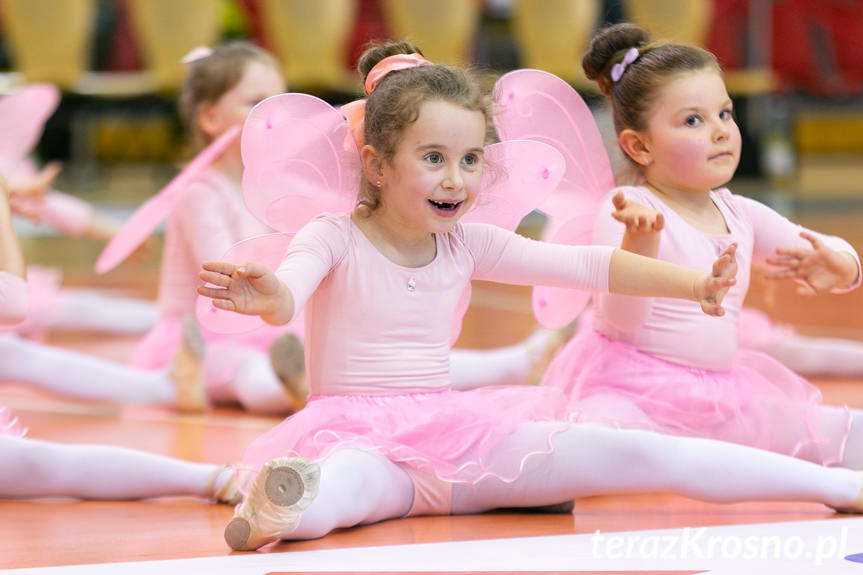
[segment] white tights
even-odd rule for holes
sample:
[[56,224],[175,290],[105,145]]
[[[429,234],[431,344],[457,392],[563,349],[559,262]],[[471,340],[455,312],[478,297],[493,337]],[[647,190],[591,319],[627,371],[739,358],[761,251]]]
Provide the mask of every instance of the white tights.
[[[849,469],[825,467],[790,457],[738,445],[705,439],[674,437],[637,430],[622,430],[590,425],[574,425],[553,438],[554,452],[529,459],[522,475],[510,484],[489,477],[474,485],[455,485],[452,494],[452,514],[474,513],[502,507],[527,507],[551,504],[587,496],[643,492],[666,491],[711,502],[734,502],[752,500],[786,500],[818,502],[838,507],[852,505],[861,491],[861,476]],[[292,539],[319,538],[334,529],[403,516],[411,507],[413,490],[410,479],[402,469],[381,455],[342,449],[322,462],[320,491],[294,531],[283,536]],[[500,445],[500,450],[523,453],[545,448],[551,424],[529,423],[523,425]]]
[[165,372],[141,370],[86,354],[23,339],[11,334],[0,335],[0,381],[27,383],[56,394],[81,400],[173,405],[175,396],[174,386]]
[[0,435],[0,498],[66,497],[107,500],[148,498],[175,495],[207,496],[207,483],[219,467],[215,465],[189,462],[121,447],[94,445],[69,445],[4,435]]
[[863,373],[863,342],[851,340],[832,338],[819,338],[803,336],[795,334],[780,344],[770,352],[772,356],[794,371],[802,375],[859,376]]
[[489,349],[476,349],[454,348],[450,352],[451,383],[452,389],[467,390],[489,385],[517,385],[526,383],[535,366],[542,358],[552,334],[549,330],[539,329],[519,343],[504,347]]
[[296,410],[295,406],[289,397],[273,369],[268,355],[263,353],[253,353],[244,360],[234,374],[227,387],[232,400],[237,401],[248,411],[257,413],[286,414]]

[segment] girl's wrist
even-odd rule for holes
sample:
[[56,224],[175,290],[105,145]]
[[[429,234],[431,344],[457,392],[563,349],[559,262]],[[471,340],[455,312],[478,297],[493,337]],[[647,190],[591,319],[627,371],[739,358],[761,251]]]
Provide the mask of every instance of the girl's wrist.
[[840,287],[849,287],[856,283],[860,274],[860,270],[856,259],[850,254],[843,252],[841,255],[843,256],[848,264],[846,267],[847,271],[842,275],[842,279]]

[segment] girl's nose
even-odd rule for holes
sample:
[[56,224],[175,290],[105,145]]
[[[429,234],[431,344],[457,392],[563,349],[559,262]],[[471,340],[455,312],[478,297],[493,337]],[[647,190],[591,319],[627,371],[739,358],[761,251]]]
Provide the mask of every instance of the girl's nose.
[[714,141],[723,141],[729,138],[730,132],[730,127],[723,122],[719,122],[716,127],[714,131]]
[[443,180],[442,185],[445,189],[452,189],[456,190],[461,188],[463,184],[463,180],[462,175],[457,168],[448,170]]

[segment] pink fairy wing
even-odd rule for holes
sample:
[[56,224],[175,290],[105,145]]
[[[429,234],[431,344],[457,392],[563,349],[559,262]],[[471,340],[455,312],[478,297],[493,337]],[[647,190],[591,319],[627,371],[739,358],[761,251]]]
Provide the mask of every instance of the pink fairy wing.
[[21,88],[0,99],[0,158],[0,165],[5,170],[13,170],[16,164],[24,159],[36,145],[43,131],[45,123],[55,110],[60,100],[60,92],[55,86],[48,84],[33,84]]
[[324,212],[347,213],[356,205],[361,175],[359,156],[353,136],[344,116],[324,101],[306,94],[290,93],[271,97],[261,102],[251,112],[243,128],[242,151],[244,164],[243,187],[246,205],[257,218],[272,228],[286,232],[296,232],[317,215]]
[[[549,216],[548,237],[551,242],[572,245],[589,245],[592,240],[592,231],[599,204],[603,196],[614,187],[614,177],[603,140],[591,111],[572,87],[554,75],[537,70],[517,70],[502,77],[495,86],[495,98],[501,110],[495,117],[495,125],[501,139],[532,139],[555,146],[563,153],[566,163],[566,172],[559,187],[539,208]],[[535,316],[542,325],[551,328],[561,328],[575,319],[590,298],[591,294],[568,289],[538,286],[534,290],[532,300]]]
[[221,135],[202,151],[176,176],[159,192],[140,206],[112,239],[102,252],[95,266],[95,271],[100,274],[108,272],[130,255],[156,228],[172,212],[183,192],[190,183],[212,164],[237,137],[241,128],[237,126],[231,128]]
[[[243,241],[232,247],[222,260],[238,264],[254,261],[276,270],[287,250],[291,236],[321,212],[346,213],[355,207],[361,174],[360,161],[355,141],[344,116],[324,101],[306,94],[290,93],[271,97],[259,103],[249,114],[243,128],[241,147],[244,165],[243,190],[246,205],[252,214],[265,224],[284,233],[260,236]],[[238,333],[252,330],[264,324],[259,317],[243,315],[216,309],[209,298],[199,297],[196,306],[196,315],[205,328],[221,333]]]
[[553,147],[536,141],[524,140],[512,140],[486,146],[484,153],[484,166],[480,192],[473,205],[461,221],[490,223],[514,231],[523,218],[543,203],[559,185],[564,174],[565,162],[560,152]]
[[[532,305],[535,317],[540,324],[550,329],[559,329],[564,327],[574,320],[582,311],[590,299],[592,294],[588,292],[564,288],[545,286],[537,286],[533,288],[532,299]],[[571,245],[589,245],[593,242],[591,229],[595,218],[592,214],[581,214],[571,219],[561,226],[554,235],[548,239],[552,243]]]
[[614,187],[613,173],[603,140],[590,109],[571,86],[556,76],[537,70],[515,70],[499,79],[495,87],[495,99],[501,110],[494,118],[496,128],[501,140],[526,139],[541,141],[556,147],[565,157],[566,171],[560,186],[539,208],[562,222],[575,215],[587,212],[595,213],[601,198]]
[[[239,265],[251,262],[256,262],[265,265],[272,270],[276,270],[284,257],[293,235],[285,233],[274,233],[255,237],[239,242],[231,247],[221,260]],[[205,328],[217,333],[241,333],[250,331],[264,325],[263,320],[258,316],[251,316],[218,309],[212,303],[211,299],[199,295],[196,302],[196,316],[200,324]]]
[[[558,150],[540,142],[524,140],[516,140],[498,143],[486,147],[484,151],[484,169],[480,193],[469,211],[463,216],[462,221],[488,223],[514,231],[524,217],[535,209],[549,196],[560,183],[565,167],[564,158]],[[463,318],[469,306],[471,297],[471,287],[469,283],[462,294],[453,319],[450,341],[454,344],[460,334]]]

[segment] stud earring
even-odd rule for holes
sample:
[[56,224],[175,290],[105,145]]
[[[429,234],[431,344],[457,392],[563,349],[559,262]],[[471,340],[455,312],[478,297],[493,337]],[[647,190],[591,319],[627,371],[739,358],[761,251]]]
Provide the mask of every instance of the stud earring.
[[375,184],[376,187],[381,187],[381,180],[377,180]]

